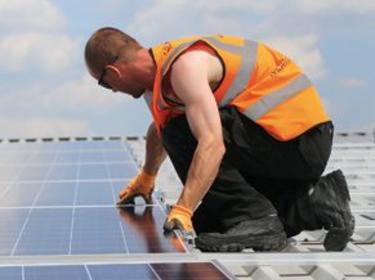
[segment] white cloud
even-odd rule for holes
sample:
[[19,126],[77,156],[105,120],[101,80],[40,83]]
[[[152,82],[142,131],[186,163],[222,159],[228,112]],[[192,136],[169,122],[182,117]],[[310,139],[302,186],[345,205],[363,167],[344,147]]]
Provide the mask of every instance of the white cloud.
[[308,76],[315,80],[325,77],[326,71],[321,53],[317,46],[317,42],[318,40],[317,36],[313,34],[308,34],[310,35],[306,35],[295,37],[276,37],[266,40],[272,46],[277,48],[297,62],[303,69]]
[[73,65],[79,52],[78,47],[78,41],[67,35],[64,30],[66,23],[66,19],[64,15],[52,1],[48,0],[14,0],[10,1],[4,0],[0,0],[0,50],[1,72],[19,73],[25,71],[34,71],[54,74],[66,70]]
[[65,24],[65,20],[64,16],[58,8],[51,1],[45,0],[0,0],[0,30],[12,31],[16,30],[21,31],[53,31],[61,29]]
[[291,0],[291,6],[295,6],[299,10],[304,13],[309,14],[315,14],[319,13],[328,14],[335,14],[346,13],[353,14],[357,13],[362,14],[367,13],[371,13],[375,12],[375,0],[314,0],[316,1],[308,0]]
[[29,33],[24,33],[22,34],[11,34],[0,38],[0,61],[2,61],[2,71],[7,70],[14,72],[20,72],[30,70],[41,70],[47,73],[51,72],[55,73],[66,69],[72,65],[77,54],[78,50],[78,44],[73,39],[66,35],[62,34]]
[[2,118],[0,121],[0,131],[1,138],[6,138],[19,137],[23,138],[32,137],[50,137],[73,136],[83,136],[92,135],[92,132],[89,128],[87,123],[83,121],[79,120],[75,120],[59,118],[48,118],[44,119],[40,118],[26,119],[18,119],[14,118],[6,119]]
[[118,92],[114,93],[97,85],[97,81],[87,74],[85,74],[81,79],[72,81],[64,84],[54,89],[47,90],[42,100],[42,104],[46,107],[73,111],[78,110],[88,110],[94,112],[99,115],[103,114],[107,114],[113,109],[122,106],[132,98],[127,95]]
[[139,11],[135,16],[134,20],[127,30],[132,34],[152,42],[160,40],[169,39],[176,36],[183,36],[189,34],[220,33],[235,33],[235,34],[256,32],[257,28],[251,15],[258,14],[268,14],[273,12],[277,7],[274,3],[281,0],[259,1],[237,0],[226,1],[200,0],[193,1],[183,0],[155,0],[150,2],[146,9]]
[[[79,79],[55,85],[49,85],[41,83],[31,87],[14,90],[9,93],[0,87],[0,117],[6,117],[9,113],[9,108],[12,108],[11,115],[15,117],[23,118],[35,116],[52,117],[61,115],[66,116],[71,114],[76,115],[82,115],[89,116],[94,114],[97,117],[108,115],[113,111],[125,107],[126,102],[133,101],[130,96],[118,92],[114,93],[99,86],[95,80],[86,73]],[[144,102],[142,98],[137,102]]]
[[[223,0],[219,1],[209,0],[154,0],[149,2],[146,8],[136,13],[133,23],[129,26],[127,30],[142,37],[152,41],[158,38],[167,39],[176,34],[183,34],[213,32],[220,32],[243,33],[264,35],[264,31],[269,32],[278,32],[281,30],[288,30],[292,32],[302,25],[315,25],[320,26],[321,24],[315,16],[317,14],[331,16],[331,15],[348,14],[354,15],[375,12],[375,0],[369,0],[264,0],[260,1],[238,0]],[[258,30],[266,26],[269,30]]]
[[[259,14],[274,12],[277,7],[277,5],[281,0],[266,0],[260,1],[238,0],[223,1],[203,0],[198,0],[193,2],[195,5],[205,11],[213,13],[217,12],[224,13],[228,11],[228,10],[232,12],[235,11],[239,12],[248,11],[252,13],[261,13]],[[185,3],[189,4],[189,1],[185,1]]]

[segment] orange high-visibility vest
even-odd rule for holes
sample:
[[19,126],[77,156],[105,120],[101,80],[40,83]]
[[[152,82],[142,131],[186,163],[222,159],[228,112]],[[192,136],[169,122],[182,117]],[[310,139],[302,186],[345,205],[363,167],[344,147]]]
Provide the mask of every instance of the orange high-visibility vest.
[[317,124],[325,122],[330,119],[325,111],[315,87],[298,66],[287,57],[262,43],[248,40],[240,37],[219,35],[207,37],[198,36],[169,41],[151,49],[156,63],[156,72],[152,96],[144,96],[151,110],[154,121],[158,129],[162,129],[171,118],[184,113],[184,106],[174,106],[164,100],[162,93],[162,81],[174,61],[185,51],[190,47],[200,42],[213,49],[222,62],[224,68],[222,81],[213,93],[219,108],[227,106],[234,106],[244,115],[262,127],[272,136],[281,141],[290,140],[300,135]]

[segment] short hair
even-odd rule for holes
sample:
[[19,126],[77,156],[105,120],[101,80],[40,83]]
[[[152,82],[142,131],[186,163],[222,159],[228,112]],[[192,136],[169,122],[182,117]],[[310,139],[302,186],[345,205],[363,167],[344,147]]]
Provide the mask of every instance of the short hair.
[[117,57],[126,62],[131,61],[134,57],[134,52],[142,48],[140,44],[135,39],[118,29],[111,27],[104,27],[95,31],[86,43],[85,52],[85,62],[92,74],[98,78],[100,74],[104,70],[105,66],[113,62]]

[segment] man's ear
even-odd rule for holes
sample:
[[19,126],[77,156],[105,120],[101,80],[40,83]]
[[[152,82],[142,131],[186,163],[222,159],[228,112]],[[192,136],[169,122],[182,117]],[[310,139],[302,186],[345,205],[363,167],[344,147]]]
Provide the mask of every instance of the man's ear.
[[114,71],[119,78],[122,78],[122,74],[120,70],[114,65],[107,65],[106,68],[107,70]]

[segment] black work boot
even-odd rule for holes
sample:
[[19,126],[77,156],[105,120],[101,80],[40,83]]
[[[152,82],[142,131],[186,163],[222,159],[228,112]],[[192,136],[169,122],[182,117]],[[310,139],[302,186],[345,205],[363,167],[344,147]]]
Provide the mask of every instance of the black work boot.
[[312,187],[309,192],[311,206],[313,207],[316,219],[321,226],[328,231],[324,241],[324,246],[327,251],[341,251],[345,248],[353,233],[355,221],[350,209],[349,200],[350,202],[350,196],[346,180],[341,170],[337,170],[320,178],[317,184]]
[[257,251],[269,251],[273,250],[278,251],[284,248],[287,242],[286,235],[282,224],[276,214],[254,220],[245,220],[235,225],[223,233],[211,232],[213,233],[200,233],[196,239],[196,247],[205,252],[239,252],[246,248],[252,248]]

